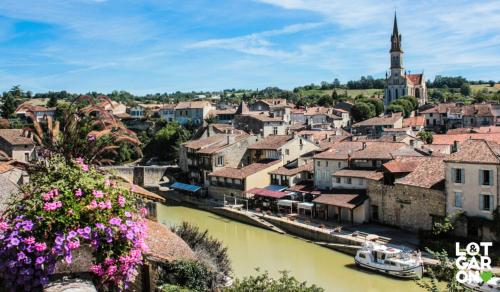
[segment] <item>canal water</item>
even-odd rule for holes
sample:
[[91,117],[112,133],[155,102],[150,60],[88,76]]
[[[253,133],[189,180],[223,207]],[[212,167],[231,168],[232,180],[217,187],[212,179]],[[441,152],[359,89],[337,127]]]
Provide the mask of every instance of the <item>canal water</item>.
[[388,291],[403,291],[407,292],[424,291],[411,280],[400,280],[358,269],[355,265],[352,257],[290,236],[283,235],[241,223],[199,210],[180,206],[163,206],[158,206],[158,221],[169,226],[175,225],[185,221],[189,222],[203,229],[208,229],[210,235],[224,243],[228,248],[235,276],[242,277],[256,273],[255,268],[260,267],[261,271],[266,269],[272,276],[279,276],[278,272],[284,270],[288,271],[299,280],[318,285],[328,291],[338,292],[343,291],[377,292]]

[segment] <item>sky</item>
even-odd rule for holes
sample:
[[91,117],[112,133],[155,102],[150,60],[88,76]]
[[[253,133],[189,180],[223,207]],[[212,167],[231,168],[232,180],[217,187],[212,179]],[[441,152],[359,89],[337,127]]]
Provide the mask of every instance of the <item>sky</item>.
[[424,72],[427,78],[433,79],[435,75],[463,76],[469,79],[500,80],[500,1],[427,0],[423,1],[344,0],[55,0],[1,0],[0,5],[0,92],[18,84],[24,89],[39,92],[65,90],[78,93],[91,91],[108,92],[115,90],[125,90],[137,94],[180,91],[219,90],[230,88],[254,89],[275,86],[288,89],[307,84],[339,79],[343,82],[369,75],[382,79],[389,66],[389,52],[394,12],[397,9],[398,25],[402,38],[405,68],[412,73]]

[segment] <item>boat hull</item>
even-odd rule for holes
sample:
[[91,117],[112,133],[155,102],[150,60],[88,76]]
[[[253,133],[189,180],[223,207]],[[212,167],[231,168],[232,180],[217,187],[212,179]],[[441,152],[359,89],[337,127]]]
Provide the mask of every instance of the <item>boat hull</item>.
[[358,261],[356,258],[355,261],[356,265],[362,268],[368,269],[384,274],[400,278],[411,279],[418,279],[422,278],[423,274],[423,266],[421,265],[400,270],[401,269],[391,269],[388,267],[375,266],[365,263]]

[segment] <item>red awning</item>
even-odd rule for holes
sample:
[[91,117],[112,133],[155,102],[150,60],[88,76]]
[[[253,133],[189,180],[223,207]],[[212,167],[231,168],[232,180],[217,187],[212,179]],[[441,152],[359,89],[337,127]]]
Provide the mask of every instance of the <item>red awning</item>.
[[267,197],[271,198],[280,199],[290,194],[286,192],[274,191],[269,190],[265,189],[255,188],[245,192],[251,194],[252,194],[256,196]]

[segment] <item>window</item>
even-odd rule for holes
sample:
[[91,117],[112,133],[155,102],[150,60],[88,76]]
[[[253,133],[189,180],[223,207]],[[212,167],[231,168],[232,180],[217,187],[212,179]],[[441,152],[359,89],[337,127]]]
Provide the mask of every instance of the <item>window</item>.
[[338,162],[338,168],[341,168],[342,164],[341,162]]
[[453,181],[456,183],[461,183],[462,185],[465,181],[464,173],[464,169],[452,168]]
[[222,156],[218,156],[217,159],[217,166],[223,166],[224,164],[224,157]]
[[480,194],[480,210],[485,211],[492,211],[493,208],[492,203],[492,196],[489,194]]
[[479,181],[480,185],[487,185],[489,186],[493,184],[493,174],[491,170],[479,170]]
[[329,176],[329,172],[328,171],[324,171],[323,176],[323,178],[324,180],[328,180]]
[[328,161],[326,161],[325,164],[326,167],[328,167]]
[[363,185],[364,181],[364,179],[363,178],[359,178],[358,180],[358,184],[361,185]]
[[321,166],[321,162],[319,161],[317,161],[317,166]]
[[28,162],[29,162],[29,153],[25,153],[25,161]]
[[290,155],[289,149],[285,149],[285,155]]
[[341,178],[340,177],[336,177],[336,183],[339,184],[341,183]]
[[365,254],[362,253],[358,255],[360,258],[365,258]]
[[348,177],[346,181],[347,181],[347,184],[352,184],[352,178],[350,177]]
[[455,192],[455,199],[454,206],[457,208],[462,208],[462,193],[460,192]]
[[276,135],[278,134],[278,127],[273,127],[273,134]]

